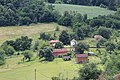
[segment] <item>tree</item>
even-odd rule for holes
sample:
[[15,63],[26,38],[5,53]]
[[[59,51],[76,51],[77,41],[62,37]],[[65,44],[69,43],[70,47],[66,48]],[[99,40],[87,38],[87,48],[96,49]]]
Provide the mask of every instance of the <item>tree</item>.
[[61,42],[57,42],[55,45],[56,50],[57,49],[59,49],[63,48],[63,43]]
[[84,33],[82,29],[80,28],[78,28],[76,32],[76,33],[80,40],[83,40],[84,38]]
[[117,49],[120,50],[120,42],[118,42],[117,45]]
[[27,37],[29,36],[21,36],[21,38],[17,38],[15,42],[14,41],[14,46],[13,46],[16,51],[21,51],[30,50],[30,48],[32,44],[32,39],[30,38]]
[[39,54],[38,54],[40,58],[43,58],[44,57],[46,61],[53,61],[54,59],[53,52],[52,48],[47,46],[48,47],[44,47],[44,48],[39,50]]
[[33,51],[38,50],[39,42],[40,41],[36,41],[33,47]]
[[112,34],[112,30],[109,28],[103,27],[99,27],[98,30],[98,34],[107,39],[109,39]]
[[120,70],[120,55],[111,54],[111,57],[109,57],[109,61],[107,61],[107,64],[105,68],[106,78],[108,80],[113,80],[113,76],[115,76],[115,74],[118,74]]
[[24,58],[22,59],[28,59],[29,62],[33,56],[33,54],[29,51],[27,50],[23,52]]
[[58,24],[65,26],[71,26],[72,22],[72,15],[69,15],[71,14],[67,11],[65,11],[63,16],[61,16],[58,20]]
[[9,56],[14,54],[15,52],[14,48],[11,46],[7,45],[3,47],[3,49],[5,52],[5,54]]
[[103,25],[103,21],[99,19],[92,19],[89,23],[89,24],[91,27],[95,27],[98,26],[98,27]]
[[0,65],[3,65],[5,62],[5,51],[1,49],[0,50]]
[[117,47],[116,46],[113,42],[107,42],[105,45],[106,50],[110,52],[111,55],[111,51],[115,51],[113,50]]
[[84,43],[79,42],[75,47],[76,52],[82,54],[84,53],[84,50],[89,50],[89,45],[88,45]]
[[50,34],[46,34],[45,32],[41,33],[40,34],[40,38],[38,39],[49,40],[50,40],[51,35]]
[[65,45],[71,44],[70,43],[70,35],[66,32],[68,31],[63,30],[61,34],[59,36],[59,40]]
[[104,38],[103,38],[99,40],[96,45],[97,48],[100,48],[100,46],[104,46],[106,44],[104,43],[108,41]]
[[88,80],[93,79],[94,80],[98,79],[98,78],[101,73],[100,69],[99,71],[95,63],[89,63],[82,66],[84,67],[80,69],[79,72],[79,78],[77,79],[84,80]]

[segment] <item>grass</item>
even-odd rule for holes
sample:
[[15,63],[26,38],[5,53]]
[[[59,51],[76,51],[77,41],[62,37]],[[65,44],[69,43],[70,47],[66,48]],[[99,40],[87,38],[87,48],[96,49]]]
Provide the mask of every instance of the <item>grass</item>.
[[[17,63],[20,62],[23,57],[24,56],[15,56],[15,57],[8,59],[7,60],[5,65],[0,67],[0,80],[34,80],[34,76],[35,72],[34,73],[35,68],[37,70],[36,75],[37,73],[37,80],[51,80],[51,77],[55,76],[59,76],[61,73],[61,76],[66,77],[72,78],[76,76],[78,76],[78,74],[77,74],[79,69],[82,68],[82,64],[75,64],[75,60],[74,58],[70,61],[63,61],[62,59],[58,58],[57,58],[52,62],[44,63],[46,62],[42,63],[38,61],[40,60],[36,59],[35,61],[27,62],[19,64]],[[89,57],[89,61],[92,62],[99,63],[100,61],[100,59],[96,57]],[[101,66],[100,64],[100,68],[104,68]],[[9,65],[8,67],[6,66]]]
[[107,10],[107,9],[94,6],[85,6],[77,5],[63,4],[52,4],[55,6],[55,10],[57,10],[62,14],[66,11],[70,11],[68,12],[73,11],[75,11],[82,14],[82,15],[87,14],[89,19],[90,18],[96,17],[100,15],[104,15],[113,14],[115,13],[115,11]]
[[0,67],[0,80],[34,80],[34,69],[38,70],[37,71],[37,80],[51,80],[51,77],[56,76],[58,76],[60,72],[61,73],[65,76],[64,77],[74,78],[72,77],[76,75],[77,75],[78,67],[80,67],[83,65],[78,65],[74,63],[74,60],[70,61],[66,61],[66,62],[61,59],[56,59],[52,62],[47,63],[43,63],[39,62],[39,60],[34,61],[21,64],[18,64],[18,60],[20,61],[22,57],[22,56],[18,57],[8,59],[6,65],[3,66],[5,66],[9,64],[9,67],[8,68],[4,67]]
[[22,36],[28,36],[32,38],[33,40],[34,38],[34,41],[38,39],[41,32],[54,32],[57,26],[60,26],[60,30],[62,30],[66,29],[66,28],[55,23],[47,23],[45,24],[38,24],[27,26],[18,26],[4,27],[0,27],[0,43],[1,45],[4,41],[9,40],[13,40]]

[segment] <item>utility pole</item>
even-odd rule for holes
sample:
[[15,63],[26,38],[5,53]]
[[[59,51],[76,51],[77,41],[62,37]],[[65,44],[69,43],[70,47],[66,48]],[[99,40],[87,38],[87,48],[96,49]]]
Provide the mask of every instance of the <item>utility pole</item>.
[[35,80],[36,80],[36,68],[35,70]]

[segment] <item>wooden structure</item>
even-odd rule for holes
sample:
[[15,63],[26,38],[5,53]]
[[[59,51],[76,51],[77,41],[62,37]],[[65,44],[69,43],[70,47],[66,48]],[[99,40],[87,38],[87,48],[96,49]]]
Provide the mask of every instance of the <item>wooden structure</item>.
[[88,54],[76,54],[76,63],[83,63],[87,61],[88,61]]
[[53,54],[56,58],[57,57],[62,54],[65,54],[69,51],[65,48],[61,48],[63,49],[55,49],[53,50]]

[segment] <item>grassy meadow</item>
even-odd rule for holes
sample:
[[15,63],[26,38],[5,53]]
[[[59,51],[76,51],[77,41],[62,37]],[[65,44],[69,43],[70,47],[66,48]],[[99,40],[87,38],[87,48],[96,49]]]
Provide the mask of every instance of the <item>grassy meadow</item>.
[[[22,61],[20,60],[24,57],[22,56],[18,56],[8,59],[7,60],[5,65],[0,67],[0,80],[34,80],[35,74],[34,70],[36,69],[37,70],[36,72],[37,76],[37,80],[51,80],[51,77],[56,76],[60,76],[72,78],[79,75],[76,74],[78,73],[78,69],[81,68],[82,68],[82,64],[75,64],[75,60],[74,58],[70,61],[63,61],[62,59],[56,58],[53,62],[45,63],[47,62],[42,63],[38,61],[41,61],[37,59],[34,61],[28,62],[17,64]],[[90,62],[94,62],[99,63],[100,61],[100,59],[96,57],[89,57]],[[102,68],[101,64],[99,67]]]
[[7,59],[6,65],[5,65],[2,67],[0,67],[0,80],[34,80],[34,73],[35,75],[34,69],[38,70],[37,71],[37,80],[51,80],[51,77],[55,76],[59,76],[60,73],[62,73],[61,77],[62,76],[67,77],[67,75],[70,79],[71,78],[77,74],[78,68],[82,66],[81,64],[80,66],[75,64],[74,60],[70,61],[68,61],[66,62],[61,59],[56,59],[52,62],[46,63],[42,63],[38,61],[40,60],[30,61],[32,62],[27,62],[20,64],[18,64],[19,60],[20,62],[22,58],[22,55],[20,58],[20,56],[18,57],[14,57],[10,59]]
[[[13,40],[22,36],[27,36],[31,37],[34,41],[38,39],[40,35],[41,32],[50,32],[48,33],[54,32],[57,26],[59,26],[61,31],[65,29],[66,29],[66,28],[55,23],[48,23],[44,24],[38,24],[27,26],[18,26],[4,27],[0,27],[0,43],[1,45],[4,41],[9,40]],[[60,32],[56,32],[56,34],[58,33]]]
[[87,14],[89,19],[90,18],[96,17],[100,15],[104,15],[113,14],[115,13],[115,11],[107,10],[107,9],[94,6],[85,6],[77,5],[63,4],[52,4],[55,6],[55,10],[57,10],[62,14],[66,11],[70,11],[68,12],[73,11],[75,11],[82,14],[82,15]]

